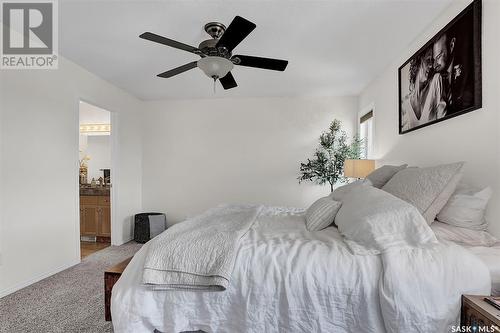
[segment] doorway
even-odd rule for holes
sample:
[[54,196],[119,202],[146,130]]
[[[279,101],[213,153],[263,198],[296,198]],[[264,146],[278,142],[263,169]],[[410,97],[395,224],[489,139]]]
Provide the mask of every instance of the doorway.
[[80,253],[81,259],[111,245],[111,198],[112,176],[111,164],[112,159],[111,152],[111,112],[80,100],[79,105],[79,193],[80,247]]

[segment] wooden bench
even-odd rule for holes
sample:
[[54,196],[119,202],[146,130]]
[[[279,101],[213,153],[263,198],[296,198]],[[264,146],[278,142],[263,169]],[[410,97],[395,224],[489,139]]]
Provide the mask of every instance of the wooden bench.
[[127,266],[131,260],[132,256],[116,265],[109,268],[105,271],[104,275],[105,297],[104,302],[105,300],[105,321],[112,321],[111,314],[111,295],[112,289],[114,285],[118,280],[121,276],[124,270]]

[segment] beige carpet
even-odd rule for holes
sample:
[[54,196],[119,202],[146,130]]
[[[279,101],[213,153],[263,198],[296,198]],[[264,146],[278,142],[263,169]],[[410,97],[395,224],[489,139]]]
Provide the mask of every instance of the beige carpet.
[[112,246],[95,253],[83,259],[81,263],[68,269],[5,297],[0,299],[0,332],[12,333],[29,332],[45,333],[52,332],[112,332],[112,325],[104,320],[104,292],[103,277],[105,269],[124,260],[138,251],[141,245],[134,242],[130,242],[121,246]]

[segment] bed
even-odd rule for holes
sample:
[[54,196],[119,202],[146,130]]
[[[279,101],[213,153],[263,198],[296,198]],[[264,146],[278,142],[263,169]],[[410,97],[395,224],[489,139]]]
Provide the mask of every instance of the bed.
[[263,207],[258,217],[239,242],[232,278],[227,290],[222,292],[156,291],[142,283],[142,272],[150,244],[146,244],[134,257],[112,290],[112,315],[115,332],[177,332],[202,330],[206,332],[396,332],[401,331],[424,332],[444,332],[459,324],[460,298],[462,294],[489,294],[491,288],[490,273],[484,262],[472,253],[488,257],[484,249],[475,248],[469,250],[449,242],[441,242],[436,250],[395,251],[384,255],[354,255],[337,228],[332,227],[316,232],[306,231],[303,210],[291,208]]
[[500,297],[500,243],[490,247],[478,246],[470,247],[466,247],[479,258],[488,268],[490,273],[491,281],[491,295]]
[[483,264],[487,266],[490,273],[491,281],[491,295],[496,296],[500,296],[500,241],[485,230],[473,230],[456,227],[437,221],[435,221],[431,226],[431,227],[438,239],[451,241],[466,248],[478,258],[480,259]]

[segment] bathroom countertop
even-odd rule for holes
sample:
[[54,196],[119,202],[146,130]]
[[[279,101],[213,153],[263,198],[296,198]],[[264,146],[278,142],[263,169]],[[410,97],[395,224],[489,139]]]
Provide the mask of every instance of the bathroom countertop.
[[96,188],[88,187],[80,187],[80,195],[83,196],[110,196],[110,188],[108,187],[94,187]]

